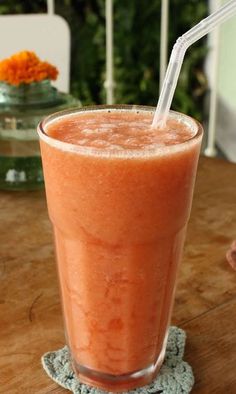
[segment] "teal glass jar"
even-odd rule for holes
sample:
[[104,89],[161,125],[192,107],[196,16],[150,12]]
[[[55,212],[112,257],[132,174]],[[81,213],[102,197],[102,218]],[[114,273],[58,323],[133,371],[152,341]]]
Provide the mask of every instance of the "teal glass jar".
[[52,86],[49,80],[27,84],[22,84],[18,86],[14,86],[6,83],[0,83],[0,189],[5,190],[32,190],[42,188],[44,184],[39,144],[36,129],[38,124],[46,115],[71,107],[81,106],[79,101],[68,94],[62,93]]

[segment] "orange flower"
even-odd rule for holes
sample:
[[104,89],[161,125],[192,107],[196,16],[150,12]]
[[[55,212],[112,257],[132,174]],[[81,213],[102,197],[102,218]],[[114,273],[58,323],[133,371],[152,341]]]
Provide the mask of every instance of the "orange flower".
[[13,55],[13,56],[0,62],[0,81],[2,81],[17,86],[22,83],[29,84],[33,82],[38,82],[46,79],[55,80],[58,75],[58,71],[56,67],[47,62],[42,61],[38,58],[34,52],[27,51],[23,51]]

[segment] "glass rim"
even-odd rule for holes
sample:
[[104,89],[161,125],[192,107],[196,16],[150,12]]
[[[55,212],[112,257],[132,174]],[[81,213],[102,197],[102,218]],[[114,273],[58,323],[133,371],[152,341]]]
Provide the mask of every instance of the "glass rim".
[[176,111],[170,111],[169,118],[176,119],[192,129],[194,133],[190,138],[178,144],[162,146],[154,148],[146,148],[142,150],[134,150],[136,149],[128,150],[117,150],[114,148],[110,150],[106,150],[101,148],[88,147],[62,141],[48,135],[46,131],[46,126],[66,116],[76,115],[78,113],[83,113],[101,111],[101,112],[108,111],[118,111],[122,112],[131,111],[136,111],[137,113],[144,112],[149,112],[154,115],[156,108],[151,106],[121,104],[115,105],[98,105],[79,107],[68,109],[54,113],[44,118],[39,124],[37,128],[37,131],[40,138],[42,140],[52,147],[68,152],[102,157],[104,156],[108,156],[124,158],[145,157],[151,157],[155,155],[160,155],[168,153],[177,152],[182,148],[191,144],[197,140],[201,139],[203,132],[203,127],[199,122],[190,116]]

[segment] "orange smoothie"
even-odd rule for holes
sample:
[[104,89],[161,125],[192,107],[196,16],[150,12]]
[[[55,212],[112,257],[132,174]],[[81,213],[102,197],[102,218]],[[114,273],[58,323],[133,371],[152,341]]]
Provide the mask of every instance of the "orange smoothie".
[[149,383],[157,373],[163,361],[174,294],[177,270],[181,255],[187,223],[189,218],[202,134],[201,126],[189,117],[172,112],[164,130],[151,130],[153,111],[150,107],[128,107],[103,109],[98,107],[51,116],[41,123],[39,131],[49,214],[53,225],[67,341],[70,349],[74,367],[81,381],[112,391],[122,391]]

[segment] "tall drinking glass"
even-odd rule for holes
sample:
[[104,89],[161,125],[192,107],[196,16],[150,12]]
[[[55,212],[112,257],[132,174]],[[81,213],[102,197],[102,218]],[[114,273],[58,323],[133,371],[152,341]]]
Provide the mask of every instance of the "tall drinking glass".
[[122,391],[147,384],[157,375],[164,358],[178,265],[180,260],[187,223],[189,218],[202,134],[202,128],[198,122],[183,114],[171,112],[169,120],[172,130],[168,133],[163,130],[152,130],[150,126],[155,109],[150,107],[132,106],[97,106],[62,112],[50,116],[40,123],[38,130],[41,148],[49,215],[53,226],[67,343],[69,348],[74,369],[81,381],[111,391]]

